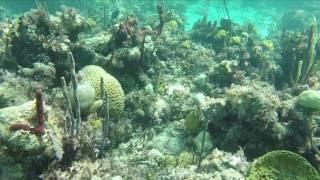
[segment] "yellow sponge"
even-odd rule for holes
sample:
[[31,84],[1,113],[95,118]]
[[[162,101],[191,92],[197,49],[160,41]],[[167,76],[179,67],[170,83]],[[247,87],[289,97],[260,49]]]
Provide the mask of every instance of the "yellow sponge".
[[89,82],[94,88],[96,92],[96,98],[100,98],[101,94],[100,90],[100,86],[101,76],[104,80],[105,87],[104,88],[106,92],[105,97],[107,97],[107,93],[108,91],[109,99],[109,106],[110,110],[109,111],[111,116],[117,117],[121,116],[124,110],[124,93],[120,83],[119,84],[118,80],[111,75],[107,73],[104,69],[98,66],[94,65],[89,65],[84,67],[81,71],[81,76],[83,81]]

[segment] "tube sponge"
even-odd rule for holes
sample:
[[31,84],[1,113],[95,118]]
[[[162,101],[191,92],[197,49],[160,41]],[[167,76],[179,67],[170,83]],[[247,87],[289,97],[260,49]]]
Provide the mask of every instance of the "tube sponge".
[[81,71],[81,75],[82,81],[84,81],[90,83],[92,87],[94,87],[96,94],[96,98],[100,98],[101,94],[100,89],[100,82],[102,77],[104,80],[105,97],[109,96],[109,105],[110,109],[109,111],[111,116],[116,117],[120,117],[122,114],[124,110],[124,93],[120,83],[119,84],[118,80],[111,75],[107,73],[104,69],[98,66],[94,65],[89,65],[84,67]]

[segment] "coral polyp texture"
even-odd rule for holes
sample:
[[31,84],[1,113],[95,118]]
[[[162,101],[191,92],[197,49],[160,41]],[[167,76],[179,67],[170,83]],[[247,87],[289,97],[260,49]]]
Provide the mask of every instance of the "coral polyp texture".
[[279,150],[277,151],[273,151],[266,154],[261,157],[257,158],[252,165],[249,172],[249,177],[248,175],[247,180],[268,179],[286,179],[309,180],[319,180],[320,176],[318,172],[306,159],[299,155],[289,151]]
[[117,79],[108,73],[102,68],[98,66],[92,65],[88,65],[81,69],[80,74],[82,75],[80,75],[83,81],[90,83],[93,88],[94,86],[94,88],[96,92],[96,96],[98,99],[101,95],[101,89],[100,85],[102,77],[104,81],[105,91],[105,93],[104,91],[106,98],[108,95],[109,101],[110,112],[113,116],[117,117],[121,116],[124,110],[124,93],[122,88],[121,85]]

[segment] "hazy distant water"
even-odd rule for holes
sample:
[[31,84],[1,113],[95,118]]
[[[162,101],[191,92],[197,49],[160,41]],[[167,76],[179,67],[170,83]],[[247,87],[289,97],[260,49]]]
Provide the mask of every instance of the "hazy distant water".
[[[32,8],[36,8],[36,0],[0,0],[0,5],[4,6],[6,9],[10,10],[10,12],[15,14],[18,13],[22,13],[27,11],[31,9]],[[51,13],[61,10],[61,6],[65,5],[68,6],[78,7],[78,5],[77,0],[45,0],[46,5],[47,3],[48,8]],[[94,1],[92,0],[86,0],[89,1]]]
[[[226,1],[230,16],[233,21],[241,24],[254,23],[259,34],[263,36],[268,36],[269,31],[277,25],[275,20],[279,20],[284,12],[296,9],[303,9],[307,11],[310,9],[320,9],[320,0],[225,0]],[[204,16],[208,15],[208,20],[213,21],[218,20],[227,16],[224,4],[224,0],[136,0],[104,0],[107,2],[114,2],[118,1],[123,7],[129,11],[135,9],[146,9],[141,13],[154,12],[157,10],[153,6],[158,2],[169,8],[173,7],[180,8],[176,10],[179,15],[180,14],[185,21],[185,30],[191,30],[193,24]],[[60,10],[62,6],[69,6],[77,8],[80,7],[79,2],[85,2],[86,5],[94,9],[102,8],[94,5],[95,0],[37,0],[46,2],[48,8],[50,13],[53,13]],[[36,0],[0,0],[0,4],[10,11],[13,14],[20,14],[29,10],[32,8],[36,8]],[[184,7],[174,6],[175,3],[182,3]],[[148,1],[151,6],[145,6]],[[320,12],[316,15],[320,18]],[[140,8],[135,7],[140,6]]]

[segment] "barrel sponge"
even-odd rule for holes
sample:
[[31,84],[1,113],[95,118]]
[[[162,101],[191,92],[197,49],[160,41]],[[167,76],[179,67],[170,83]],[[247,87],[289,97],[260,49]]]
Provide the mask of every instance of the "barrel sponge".
[[118,80],[111,75],[107,73],[104,69],[98,66],[94,65],[89,65],[84,67],[81,71],[81,77],[83,81],[89,82],[94,89],[95,89],[97,98],[100,98],[101,94],[100,93],[100,85],[101,77],[104,79],[105,97],[107,97],[107,92],[109,96],[109,103],[110,111],[109,111],[111,116],[118,117],[123,113],[124,107],[124,93],[120,83],[119,84]]

